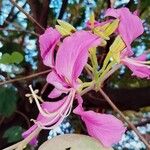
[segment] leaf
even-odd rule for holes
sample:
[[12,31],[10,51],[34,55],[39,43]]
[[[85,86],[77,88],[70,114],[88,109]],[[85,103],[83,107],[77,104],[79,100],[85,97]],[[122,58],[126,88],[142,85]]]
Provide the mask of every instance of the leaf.
[[14,64],[14,63],[18,64],[22,62],[23,60],[23,55],[20,53],[16,51],[14,51],[11,55],[7,53],[3,54],[1,60],[0,58],[0,63],[5,64]]
[[13,63],[20,64],[23,60],[23,55],[21,53],[17,52],[13,52],[11,56],[11,60]]
[[91,137],[79,134],[65,134],[67,135],[63,135],[57,136],[43,143],[38,150],[49,150],[47,149],[56,150],[114,150],[111,148],[107,148],[102,145],[99,141]]
[[20,141],[22,138],[22,132],[24,131],[22,127],[20,126],[13,126],[9,128],[4,132],[3,138],[6,138],[8,143],[11,143]]
[[11,55],[7,53],[5,53],[4,55],[3,53],[1,60],[0,58],[0,63],[5,64],[10,64],[11,62]]
[[10,117],[16,109],[16,105],[18,98],[17,92],[12,88],[6,88],[2,87],[4,88],[0,88],[0,115],[2,115],[6,117]]

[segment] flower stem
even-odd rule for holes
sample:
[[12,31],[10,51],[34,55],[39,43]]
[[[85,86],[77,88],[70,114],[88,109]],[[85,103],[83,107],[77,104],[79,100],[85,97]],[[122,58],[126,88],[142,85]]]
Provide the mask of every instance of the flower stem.
[[116,71],[121,67],[121,64],[118,64],[116,65],[109,71],[104,75],[106,76],[102,76],[104,77],[100,80],[100,85],[102,85],[106,79],[107,79]]
[[148,149],[149,150],[150,150],[150,145],[149,144],[145,139],[140,133],[137,129],[130,121],[126,119],[125,115],[121,112],[111,100],[105,92],[100,88],[99,91],[105,99],[114,110],[115,111],[119,114],[122,119],[130,126],[137,135],[141,141],[145,144]]

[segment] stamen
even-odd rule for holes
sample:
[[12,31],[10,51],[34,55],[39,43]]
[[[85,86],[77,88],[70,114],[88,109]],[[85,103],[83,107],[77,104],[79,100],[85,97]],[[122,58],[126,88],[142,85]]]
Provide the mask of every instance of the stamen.
[[33,90],[31,85],[29,85],[29,87],[31,91],[33,97],[40,112],[44,117],[50,117],[54,115],[56,114],[50,113],[48,113],[44,111],[40,104],[36,95]]
[[129,58],[126,58],[121,60],[124,60],[134,65],[141,67],[145,67],[150,68],[150,66],[149,66],[143,63],[147,62],[145,61],[139,61]]
[[[69,93],[67,100],[68,98],[69,100],[71,95],[71,100],[70,101],[66,100],[66,104],[65,102],[66,105],[64,105],[59,109],[61,110],[57,111],[58,114],[50,121],[46,123],[36,122],[37,126],[39,124],[42,126],[39,128],[44,129],[49,129],[47,130],[53,129],[59,125],[61,124],[64,119],[65,118],[71,113],[73,100],[74,100],[75,92],[76,91],[71,91],[70,94]],[[60,116],[60,119],[55,125],[51,126],[49,125],[51,124],[56,120],[59,118]],[[70,103],[68,108],[66,109],[67,105],[68,106],[68,102]],[[62,113],[65,109],[66,111],[64,112],[63,116]],[[48,125],[51,127],[46,127]]]

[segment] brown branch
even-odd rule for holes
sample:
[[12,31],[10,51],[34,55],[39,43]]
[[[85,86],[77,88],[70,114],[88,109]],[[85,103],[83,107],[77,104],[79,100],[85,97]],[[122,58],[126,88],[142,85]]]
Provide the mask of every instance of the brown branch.
[[115,111],[119,114],[122,119],[133,129],[131,130],[135,130],[134,131],[142,142],[145,144],[148,149],[149,150],[150,150],[150,145],[149,144],[145,139],[140,133],[137,129],[130,121],[126,119],[125,115],[121,112],[111,100],[104,91],[100,88],[100,90],[99,90],[102,95],[109,104],[114,110]]
[[10,29],[0,28],[0,31],[4,31],[17,32],[22,32],[34,35],[38,37],[40,35],[36,33],[31,31],[25,30],[18,30]]
[[[8,15],[3,24],[3,25],[0,26],[0,27],[5,28],[3,27],[7,27],[8,23],[7,25],[7,22],[13,22],[17,17],[20,12],[21,11],[19,11],[14,14],[14,10],[15,6],[13,6],[10,11]],[[26,8],[25,7],[27,3],[25,2],[23,6],[22,7],[22,8]]]
[[68,4],[68,0],[63,0],[62,3],[62,4],[58,18],[58,19],[62,19]]
[[0,85],[4,85],[5,84],[17,82],[23,80],[27,80],[41,75],[49,73],[51,70],[49,70],[51,69],[47,70],[35,73],[31,75],[27,76],[14,79],[7,80],[3,82],[0,82]]
[[33,17],[29,14],[21,7],[14,1],[16,0],[10,0],[11,3],[18,8],[21,12],[25,14],[30,21],[38,26],[41,30],[45,31],[45,30]]

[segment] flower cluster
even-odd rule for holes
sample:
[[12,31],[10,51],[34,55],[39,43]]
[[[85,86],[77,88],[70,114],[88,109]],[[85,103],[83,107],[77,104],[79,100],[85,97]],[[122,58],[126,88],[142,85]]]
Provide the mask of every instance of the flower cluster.
[[[36,103],[39,110],[39,114],[36,120],[34,120],[34,125],[30,129],[23,133],[24,138],[28,137],[36,128],[47,129],[53,129],[62,123],[63,119],[69,115],[72,110],[73,102],[77,99],[78,105],[73,111],[73,113],[80,115],[86,126],[89,134],[102,142],[104,146],[109,147],[113,144],[117,143],[121,138],[126,129],[121,121],[112,115],[108,114],[102,114],[91,111],[85,111],[83,107],[83,102],[82,95],[92,89],[96,91],[101,87],[106,77],[109,77],[110,71],[114,69],[118,65],[122,64],[128,67],[132,71],[135,76],[142,78],[150,78],[150,66],[148,66],[149,61],[146,61],[146,55],[144,54],[136,58],[133,57],[134,54],[131,48],[131,43],[139,36],[143,33],[143,29],[142,22],[136,13],[132,13],[126,8],[114,9],[112,8],[107,10],[105,16],[107,18],[105,22],[100,22],[95,21],[93,13],[90,19],[87,23],[87,29],[78,31],[70,24],[60,20],[58,20],[58,25],[54,28],[50,27],[46,29],[44,34],[39,37],[41,56],[45,65],[52,68],[52,70],[47,77],[47,82],[55,87],[48,96],[50,98],[56,98],[65,93],[65,97],[56,102],[45,101],[41,103],[39,102],[40,98],[35,93],[31,87],[30,88]],[[97,59],[98,50],[106,46],[107,42],[112,36],[115,37],[114,41],[110,47],[101,68]],[[91,75],[87,82],[83,82],[80,78],[83,73],[83,68]],[[31,140],[33,143],[37,142],[35,138]]]

